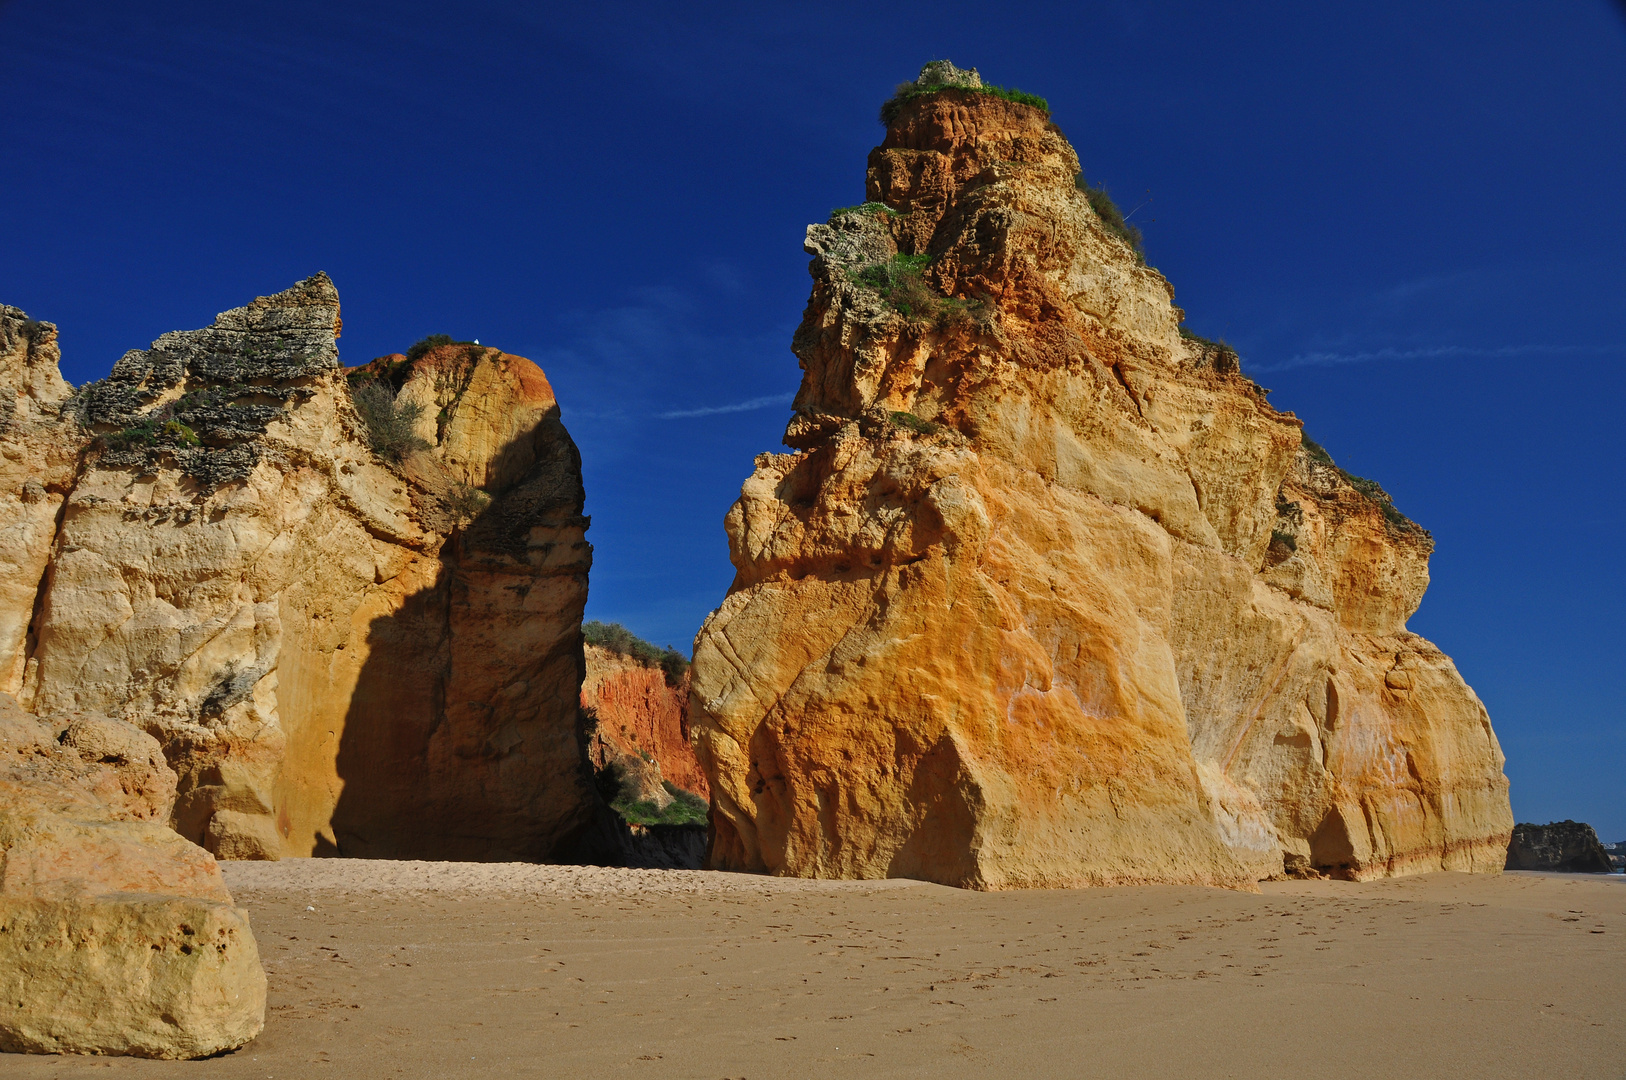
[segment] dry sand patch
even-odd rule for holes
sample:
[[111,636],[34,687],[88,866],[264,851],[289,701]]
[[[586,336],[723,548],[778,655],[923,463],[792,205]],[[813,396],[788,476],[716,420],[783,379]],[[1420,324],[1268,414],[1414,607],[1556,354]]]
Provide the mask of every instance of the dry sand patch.
[[271,981],[265,1035],[232,1056],[189,1063],[6,1056],[0,1072],[20,1077],[375,1078],[554,1076],[696,1078],[1006,1076],[1039,1077],[1625,1077],[1626,879],[1525,874],[1485,877],[1450,874],[1368,883],[1268,883],[1258,895],[1181,886],[980,894],[913,882],[815,882],[692,872],[475,864],[287,860],[225,866],[233,892],[250,911]]

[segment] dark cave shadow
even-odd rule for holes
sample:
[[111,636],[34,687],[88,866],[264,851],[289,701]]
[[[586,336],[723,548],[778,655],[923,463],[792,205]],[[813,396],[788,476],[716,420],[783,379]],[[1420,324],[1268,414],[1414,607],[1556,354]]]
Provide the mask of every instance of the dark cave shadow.
[[[577,704],[584,663],[580,625],[592,552],[585,535],[579,451],[562,425],[557,404],[535,428],[501,448],[487,475],[516,477],[464,526],[453,530],[439,552],[431,583],[406,597],[397,610],[372,620],[367,632],[368,654],[348,706],[334,766],[343,785],[331,816],[332,838],[317,832],[314,855],[328,857],[487,861],[549,861],[583,848],[583,836],[593,832],[596,803]],[[529,614],[568,628],[533,652],[519,647],[520,640],[503,634],[502,619],[534,608],[537,589],[555,607]],[[553,551],[558,543],[579,544],[577,564]],[[500,686],[471,684],[481,670],[504,680]],[[539,560],[565,568],[539,571],[532,564]]]

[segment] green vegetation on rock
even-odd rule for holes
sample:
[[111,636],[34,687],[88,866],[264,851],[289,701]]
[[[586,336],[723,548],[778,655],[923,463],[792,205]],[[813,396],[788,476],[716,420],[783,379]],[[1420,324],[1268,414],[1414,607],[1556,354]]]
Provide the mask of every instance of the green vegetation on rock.
[[941,430],[940,425],[923,419],[911,412],[895,411],[890,414],[890,419],[895,426],[923,435],[931,435]]
[[913,320],[939,326],[948,325],[970,319],[972,304],[966,301],[942,296],[926,283],[923,275],[930,262],[928,255],[908,255],[899,253],[885,262],[876,263],[848,273],[853,283],[876,290],[888,304],[901,314]]
[[400,400],[387,380],[379,378],[353,389],[352,400],[363,423],[370,446],[380,457],[397,464],[414,452],[428,449],[430,444],[413,432],[424,411],[420,403]]
[[435,348],[452,345],[478,346],[473,341],[459,341],[446,334],[431,334],[420,340],[410,347],[405,354],[408,362],[415,362]]
[[956,91],[985,95],[1036,108],[1048,115],[1050,110],[1045,98],[1013,88],[990,85],[973,86],[941,83],[924,86],[914,83],[900,84],[893,96],[881,105],[880,118],[882,125],[890,125],[907,102],[931,95],[948,91]]
[[831,211],[831,216],[848,213],[884,213],[892,217],[900,217],[900,212],[882,202],[869,201],[861,204],[836,208]]
[[605,623],[594,620],[583,624],[582,631],[585,642],[634,660],[644,667],[661,668],[669,685],[677,685],[689,668],[689,658],[672,646],[661,648],[641,639],[619,623]]
[[634,802],[623,796],[617,798],[610,803],[612,809],[627,823],[646,826],[657,825],[706,825],[708,820],[708,806],[706,800],[696,794],[678,787],[670,781],[663,781],[663,786],[673,801],[664,808],[658,810],[652,802],[644,801]]
[[1404,531],[1415,530],[1427,532],[1397,509],[1392,498],[1378,482],[1351,473],[1337,466],[1327,451],[1307,435],[1301,432],[1301,445],[1312,461],[1319,465],[1335,470],[1345,482],[1380,509],[1389,525]]

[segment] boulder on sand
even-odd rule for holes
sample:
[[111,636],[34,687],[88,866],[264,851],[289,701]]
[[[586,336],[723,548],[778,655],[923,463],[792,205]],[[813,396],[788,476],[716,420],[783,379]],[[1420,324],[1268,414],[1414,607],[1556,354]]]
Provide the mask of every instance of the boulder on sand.
[[100,717],[40,718],[24,713],[9,695],[0,694],[0,1051],[109,1054],[164,1058],[198,1058],[240,1047],[263,1029],[267,985],[246,912],[234,905],[213,855],[175,833],[167,824],[177,785],[155,739],[129,724]]

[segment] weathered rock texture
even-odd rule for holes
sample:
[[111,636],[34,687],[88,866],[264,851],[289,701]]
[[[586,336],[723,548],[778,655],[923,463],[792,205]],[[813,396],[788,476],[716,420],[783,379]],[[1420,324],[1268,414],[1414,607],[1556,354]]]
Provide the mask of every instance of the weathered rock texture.
[[[1171,286],[1103,225],[1077,184],[1078,158],[1043,110],[968,89],[947,88],[905,100],[868,164],[867,204],[807,230],[814,291],[793,345],[805,374],[785,440],[796,453],[762,455],[725,522],[737,579],[696,639],[689,721],[713,794],[711,866],[823,877],[907,876],[981,888],[1159,881],[1239,885],[1290,872],[1363,878],[1438,869],[1499,871],[1511,823],[1502,756],[1485,710],[1442,652],[1404,628],[1426,588],[1430,536],[1401,516],[1374,485],[1355,483],[1302,445],[1300,421],[1273,409],[1226,349],[1183,336]],[[930,256],[924,283],[956,304],[882,291],[908,274],[898,255]]]
[[[584,824],[593,802],[576,732],[582,660],[579,626],[590,560],[578,457],[546,378],[531,361],[474,345],[446,345],[413,360],[387,357],[348,379],[338,360],[339,295],[324,274],[221,315],[205,330],[173,333],[120,359],[109,378],[71,395],[56,371],[55,329],[6,308],[0,320],[0,384],[10,388],[1,422],[0,670],[26,710],[45,716],[87,712],[122,718],[156,737],[179,778],[173,828],[224,858],[317,854],[467,859],[543,859]],[[420,443],[394,463],[374,452],[348,386],[378,378]]]
[[590,643],[585,648],[586,672],[581,691],[582,706],[596,719],[588,747],[592,766],[601,770],[614,761],[646,756],[659,767],[654,787],[659,788],[661,778],[702,796],[709,796],[709,788],[690,743],[686,715],[690,679],[687,673],[677,685],[670,685],[664,670]]
[[242,1046],[263,1028],[266,982],[246,913],[233,905],[214,857],[167,827],[177,782],[155,739],[127,723],[90,715],[43,719],[25,714],[8,694],[0,694],[0,1050],[16,1052],[122,1054],[167,1058],[195,1058]]
[[1591,825],[1567,820],[1543,825],[1520,823],[1513,830],[1508,850],[1505,868],[1509,870],[1579,873],[1609,873],[1613,868],[1613,862]]

